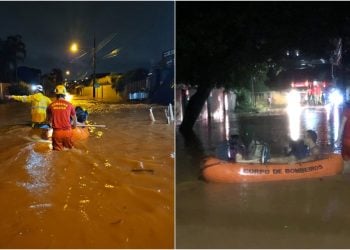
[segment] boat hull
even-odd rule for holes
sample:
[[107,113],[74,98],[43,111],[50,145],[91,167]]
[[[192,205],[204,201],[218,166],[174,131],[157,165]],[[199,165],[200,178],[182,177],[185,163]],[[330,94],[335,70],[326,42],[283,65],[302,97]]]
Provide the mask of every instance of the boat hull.
[[72,130],[72,139],[73,143],[81,140],[87,139],[89,136],[89,131],[87,127],[83,128],[84,127],[77,127],[73,129]]
[[[89,131],[87,127],[77,127],[73,129],[72,130],[72,139],[73,143],[76,142],[86,139],[89,137]],[[49,139],[48,132],[48,130],[46,129],[45,129],[36,128],[32,129],[29,136],[33,138],[35,138],[45,140]]]
[[254,163],[240,163],[223,161],[213,157],[205,158],[202,174],[205,180],[211,182],[229,183],[252,182],[279,181],[282,180],[291,180],[317,178],[336,175],[342,173],[343,169],[343,160],[340,154],[329,154],[326,158],[314,161],[295,163],[270,163],[266,164]]

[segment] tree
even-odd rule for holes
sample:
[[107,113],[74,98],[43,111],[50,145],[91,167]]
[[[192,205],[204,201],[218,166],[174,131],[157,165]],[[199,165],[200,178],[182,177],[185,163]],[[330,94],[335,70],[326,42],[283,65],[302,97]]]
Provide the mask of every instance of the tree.
[[238,9],[237,4],[233,3],[218,4],[202,3],[177,3],[177,82],[193,86],[197,86],[197,91],[191,98],[186,108],[182,124],[180,126],[180,131],[184,133],[189,132],[192,128],[200,112],[212,89],[216,86],[230,86],[234,82],[240,82],[243,86],[249,77],[246,72],[263,59],[258,52],[263,41],[259,32],[254,33],[247,24],[252,22],[249,17],[251,5],[242,6],[245,8],[239,12],[235,13]]

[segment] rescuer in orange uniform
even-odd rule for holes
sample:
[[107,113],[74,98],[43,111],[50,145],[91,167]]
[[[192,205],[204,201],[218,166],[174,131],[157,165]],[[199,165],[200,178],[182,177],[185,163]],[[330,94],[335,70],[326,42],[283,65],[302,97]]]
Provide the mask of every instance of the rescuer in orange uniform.
[[[62,85],[58,85],[55,89],[56,96],[56,100],[50,104],[47,110],[47,114],[48,120],[53,130],[52,140],[53,144],[53,149],[59,151],[65,148],[73,148],[72,137],[72,128],[75,128],[77,124],[76,112],[72,104],[64,99],[67,92],[65,87]],[[72,118],[73,124],[71,125],[70,119]]]
[[31,107],[32,125],[33,128],[40,128],[46,125],[46,110],[48,106],[51,102],[51,100],[43,94],[43,88],[41,85],[37,85],[34,90],[35,94],[26,96],[22,96],[8,95],[4,96],[8,99],[12,99],[18,101],[24,102],[31,103]]

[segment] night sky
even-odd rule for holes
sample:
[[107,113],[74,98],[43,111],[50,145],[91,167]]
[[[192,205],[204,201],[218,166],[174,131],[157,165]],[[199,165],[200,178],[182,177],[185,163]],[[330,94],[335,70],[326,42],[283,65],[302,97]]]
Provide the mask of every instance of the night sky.
[[[19,66],[26,66],[41,69],[43,74],[49,72],[53,67],[71,71],[73,77],[92,72],[92,55],[87,55],[72,62],[75,56],[69,50],[70,42],[77,41],[83,49],[92,51],[94,31],[96,36],[96,46],[116,33],[116,37],[97,53],[97,73],[112,72],[125,72],[139,67],[150,68],[151,64],[160,61],[163,52],[174,48],[174,2],[169,1],[159,2],[113,2],[109,1],[101,2],[39,2],[0,2],[0,38],[5,39],[10,35],[20,34],[26,46],[27,56]],[[107,59],[102,58],[114,48],[121,49],[118,56]]]

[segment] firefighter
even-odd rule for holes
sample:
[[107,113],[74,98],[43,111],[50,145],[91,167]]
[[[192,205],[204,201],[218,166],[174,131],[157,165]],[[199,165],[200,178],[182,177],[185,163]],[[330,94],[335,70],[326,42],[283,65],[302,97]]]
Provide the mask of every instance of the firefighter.
[[12,99],[17,101],[31,103],[31,113],[32,127],[35,128],[47,128],[46,120],[46,110],[50,103],[51,105],[51,100],[43,94],[43,89],[42,85],[37,85],[35,88],[34,92],[36,92],[32,95],[25,96],[8,95],[4,96],[8,99]]
[[[72,128],[75,128],[77,124],[77,119],[75,110],[72,104],[64,99],[67,93],[66,88],[62,85],[58,85],[55,89],[56,96],[56,100],[50,104],[47,110],[47,114],[48,120],[51,125],[53,129],[52,140],[53,149],[58,151],[63,150],[67,148],[69,149],[73,147],[72,138]],[[72,119],[72,124],[70,123]]]

